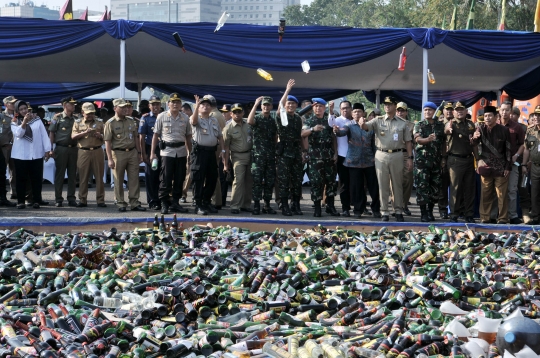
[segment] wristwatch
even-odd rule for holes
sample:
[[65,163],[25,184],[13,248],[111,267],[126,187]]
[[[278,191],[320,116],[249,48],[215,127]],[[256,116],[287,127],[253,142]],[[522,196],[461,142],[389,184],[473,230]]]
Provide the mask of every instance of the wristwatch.
[[314,132],[314,127],[311,127],[310,130],[312,132]]
[[414,156],[408,156],[408,159],[414,159]]
[[222,149],[221,151],[222,153],[226,153],[226,151]]

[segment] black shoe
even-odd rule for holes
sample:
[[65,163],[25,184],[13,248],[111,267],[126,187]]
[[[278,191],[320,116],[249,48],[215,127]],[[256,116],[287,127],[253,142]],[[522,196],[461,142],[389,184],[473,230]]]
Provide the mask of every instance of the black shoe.
[[430,221],[435,221],[435,218],[433,214],[434,204],[435,203],[429,203],[427,207],[427,215]]
[[505,221],[498,221],[497,224],[503,225],[507,225],[509,223]]
[[55,205],[57,207],[62,207],[62,205],[63,207],[62,202],[56,202]]
[[203,206],[199,205],[197,205],[195,211],[196,214],[201,215],[207,215],[208,213],[204,208]]
[[395,213],[391,213],[391,216],[394,217],[397,215]]
[[388,222],[389,220],[389,216],[387,215],[382,215],[382,217],[381,221]]
[[253,206],[252,215],[260,215],[260,203],[259,201],[255,201]]
[[231,214],[239,214],[240,212],[240,210],[238,209],[231,209]]
[[467,216],[465,219],[466,222],[469,223],[475,223],[475,219],[471,216]]
[[314,212],[313,216],[316,217],[321,217],[322,215],[321,204],[320,200],[318,200],[314,202]]
[[104,208],[108,206],[104,203],[98,203],[97,206],[103,208]]
[[208,212],[209,213],[214,214],[218,213],[218,210],[210,203],[203,205],[204,210]]
[[349,210],[344,210],[341,214],[341,216],[346,217],[350,217],[350,213]]
[[252,212],[252,209],[250,208],[240,208],[240,211],[245,212]]
[[533,220],[529,220],[526,224],[527,225],[538,225],[540,224],[540,220],[536,219],[531,219]]
[[282,199],[281,205],[282,215],[287,216],[291,216],[293,215],[290,208],[289,207],[287,200],[287,198],[282,198]]
[[35,203],[31,206],[35,209],[39,209],[40,208],[40,204],[36,202],[37,203]]
[[132,208],[131,207],[131,211],[144,211],[142,212],[146,211],[146,208],[145,208],[140,205],[137,206]]
[[510,219],[510,224],[520,224],[524,222],[519,218],[512,218],[514,219]]
[[87,204],[86,203],[82,203],[80,202],[76,204],[76,207],[80,208],[83,207],[87,207]]
[[267,214],[276,214],[277,212],[271,208],[270,203],[271,202],[265,202],[265,204],[262,209],[262,213]]
[[169,207],[168,203],[162,203],[161,208],[161,214],[165,215],[169,213]]
[[188,211],[187,209],[182,207],[178,204],[174,203],[175,204],[170,205],[169,210],[173,212],[183,213],[187,213]]
[[291,207],[290,205],[290,210],[293,215],[303,215],[303,212],[301,211],[299,201],[293,200]]
[[215,209],[220,210],[221,210],[223,206],[221,205],[217,206],[219,205],[214,206]]
[[404,219],[403,214],[396,214],[396,221],[399,222],[404,222]]
[[49,204],[49,202],[47,201],[42,200],[38,202],[41,206],[48,206]]
[[382,217],[380,212],[373,212],[373,217],[376,218],[380,218]]
[[369,209],[365,209],[363,213],[363,215],[373,215],[373,214]]
[[442,211],[438,212],[440,213],[440,218],[445,220],[449,218],[447,211]]
[[363,214],[357,213],[355,215],[354,213],[354,218],[359,219],[363,216],[361,215]]
[[332,216],[340,216],[340,215],[337,211],[333,205],[327,205],[325,211],[327,213],[331,215]]
[[11,194],[10,199],[17,199],[17,195],[13,194]]
[[425,204],[421,204],[423,205],[420,205],[421,217],[421,222],[429,222],[430,220],[427,213],[427,209]]
[[17,204],[17,209],[25,209],[26,207],[26,205],[24,204]]
[[451,216],[450,218],[450,222],[455,222],[456,224],[459,220],[458,221],[458,216]]
[[121,212],[126,212],[127,208],[126,210],[126,207],[122,207],[118,208],[118,211]]
[[16,204],[6,199],[0,199],[0,206],[13,207],[17,206],[16,205]]
[[412,215],[409,209],[407,207],[403,209],[403,214],[409,216],[411,216]]
[[180,203],[186,203],[187,202],[185,197],[181,197],[183,198],[180,198]]
[[77,202],[72,200],[73,201],[68,201],[68,206],[73,207],[77,207]]

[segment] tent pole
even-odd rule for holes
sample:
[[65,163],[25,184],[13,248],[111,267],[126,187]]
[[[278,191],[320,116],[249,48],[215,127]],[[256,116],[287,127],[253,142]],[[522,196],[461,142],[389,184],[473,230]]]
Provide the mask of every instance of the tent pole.
[[126,40],[122,39],[120,45],[120,94],[121,98],[125,98],[125,41]]
[[138,106],[139,108],[142,98],[142,83],[139,82],[138,85]]
[[[424,103],[428,101],[428,79],[427,75],[428,71],[428,50],[424,48],[423,51],[423,75],[422,96],[422,103]],[[422,120],[423,118],[423,110],[422,112]]]
[[379,109],[380,109],[380,91],[378,88],[376,91],[376,108]]
[[502,102],[502,91],[498,90],[500,91],[497,91],[497,107],[501,107],[500,106]]

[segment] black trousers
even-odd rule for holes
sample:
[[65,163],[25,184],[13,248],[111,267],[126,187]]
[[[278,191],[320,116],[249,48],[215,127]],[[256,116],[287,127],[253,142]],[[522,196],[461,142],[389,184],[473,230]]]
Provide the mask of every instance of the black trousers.
[[[147,198],[147,202],[149,206],[156,205],[160,205],[160,198],[158,193],[160,186],[160,177],[161,175],[160,170],[152,170],[151,163],[149,166],[148,163],[145,167],[145,182]],[[145,143],[146,151],[149,158],[151,151],[151,146]],[[161,160],[158,149],[156,154],[158,161],[158,168],[161,168]]]
[[168,200],[172,192],[173,203],[177,204],[182,195],[183,185],[186,175],[186,157],[173,157],[163,156],[161,159],[161,166],[159,190],[159,199],[161,202]]
[[216,160],[216,155],[215,151],[205,150],[199,148],[191,154],[191,164],[190,168],[191,172],[191,176],[194,188],[194,201],[199,204],[204,203],[208,203],[210,202],[217,183],[218,172],[218,168]]
[[[42,201],[42,192],[43,170],[44,163],[42,158],[32,160],[25,160],[13,159],[17,176],[16,183],[16,188],[18,193],[25,193],[27,180],[30,181],[33,199],[34,203],[38,203]],[[25,200],[24,195],[18,195],[18,204],[24,204]]]
[[7,195],[6,186],[6,171],[7,167],[6,160],[3,154],[0,149],[0,199],[6,199],[6,193]]
[[355,213],[362,214],[366,208],[367,202],[367,198],[364,187],[366,183],[371,199],[371,210],[374,212],[380,212],[380,205],[379,188],[375,166],[364,168],[349,168],[351,201],[353,205],[353,209]]
[[338,156],[337,168],[337,172],[339,177],[339,184],[340,198],[342,206],[342,211],[350,210],[351,196],[350,189],[350,185],[349,168],[343,165],[345,158],[346,157]]

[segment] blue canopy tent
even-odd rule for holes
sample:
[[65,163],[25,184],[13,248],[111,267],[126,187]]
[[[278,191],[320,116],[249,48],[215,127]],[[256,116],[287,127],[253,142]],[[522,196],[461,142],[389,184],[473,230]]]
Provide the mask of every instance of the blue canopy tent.
[[[193,94],[214,93],[219,102],[245,101],[267,93],[278,99],[289,78],[295,78],[297,84],[293,92],[302,98],[322,95],[330,99],[362,89],[372,98],[381,93],[393,93],[417,109],[428,94],[427,67],[435,74],[437,82],[429,86],[430,100],[460,98],[472,101],[503,89],[517,99],[532,98],[540,93],[539,80],[540,34],[520,32],[474,31],[446,31],[433,28],[395,29],[362,29],[342,27],[287,27],[283,42],[278,42],[276,27],[228,24],[214,34],[215,24],[205,23],[178,24],[124,21],[90,22],[0,18],[0,80],[0,95],[15,94],[39,105],[39,98],[56,101],[65,95],[75,93],[81,97],[127,84],[132,90],[140,84],[146,84],[167,92],[176,91],[188,98]],[[402,46],[406,46],[408,58],[405,71],[396,70]],[[255,68],[262,68],[272,73],[274,82],[266,81],[257,75]],[[177,31],[184,41],[187,54],[180,51],[172,36]],[[300,63],[307,59],[312,67],[309,74],[302,73]]]

